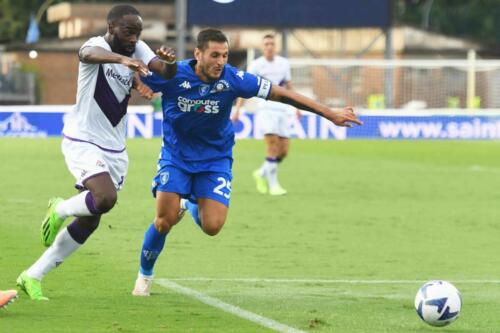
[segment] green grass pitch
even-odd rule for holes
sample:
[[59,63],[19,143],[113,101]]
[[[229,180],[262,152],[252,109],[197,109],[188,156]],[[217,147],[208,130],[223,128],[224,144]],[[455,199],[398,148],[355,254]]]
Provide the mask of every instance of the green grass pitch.
[[[500,142],[382,141],[299,141],[293,140],[289,157],[280,167],[280,178],[289,195],[278,198],[260,195],[255,191],[251,173],[262,161],[264,148],[262,141],[239,141],[235,149],[233,189],[229,218],[221,233],[215,237],[204,236],[188,215],[168,236],[166,248],[158,260],[155,273],[158,279],[169,279],[182,286],[298,330],[310,332],[500,332]],[[0,311],[0,332],[273,332],[270,329],[203,303],[192,297],[155,284],[152,298],[133,298],[130,294],[138,268],[139,253],[144,232],[154,216],[154,204],[149,187],[155,171],[160,140],[129,140],[130,168],[124,191],[120,193],[118,206],[103,218],[101,226],[83,247],[44,280],[44,293],[52,299],[45,303],[30,302],[24,295],[8,309]],[[43,251],[39,238],[39,223],[45,212],[47,200],[52,195],[71,196],[73,179],[66,169],[60,149],[60,140],[0,139],[0,146],[0,289],[13,288],[18,274],[32,263]],[[461,290],[464,302],[461,317],[449,327],[435,329],[420,321],[413,308],[414,296],[421,282],[433,279],[450,280]]]

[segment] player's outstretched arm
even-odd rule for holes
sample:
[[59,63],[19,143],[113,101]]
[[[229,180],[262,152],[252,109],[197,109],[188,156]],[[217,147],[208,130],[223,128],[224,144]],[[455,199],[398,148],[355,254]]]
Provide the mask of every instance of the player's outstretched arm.
[[176,75],[177,67],[176,60],[176,56],[174,50],[165,46],[161,46],[160,49],[156,50],[156,54],[158,57],[157,61],[151,61],[149,65],[149,69],[154,72],[166,79],[172,79]]
[[273,85],[270,93],[269,100],[285,103],[293,106],[301,110],[312,112],[329,120],[338,126],[348,127],[352,127],[352,124],[362,125],[363,124],[354,113],[353,108],[349,107],[346,107],[342,109],[334,110],[331,109],[325,105],[317,102],[309,98],[276,85]]
[[121,64],[126,66],[135,71],[145,76],[149,74],[148,68],[141,60],[135,59],[109,51],[101,47],[97,46],[88,46],[81,49],[79,53],[80,62],[92,64],[115,63]]

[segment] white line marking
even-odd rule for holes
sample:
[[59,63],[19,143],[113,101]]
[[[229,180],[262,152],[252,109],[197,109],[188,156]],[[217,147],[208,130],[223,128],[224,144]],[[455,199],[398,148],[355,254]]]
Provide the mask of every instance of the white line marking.
[[497,168],[486,167],[479,165],[473,165],[468,168],[468,171],[473,172],[481,172],[500,173],[500,170]]
[[230,313],[258,324],[267,328],[269,328],[279,332],[292,333],[307,333],[305,332],[288,326],[271,319],[259,315],[224,302],[216,298],[207,295],[200,292],[180,285],[167,279],[156,279],[155,282],[161,286],[194,298],[206,304],[220,309],[226,312]]
[[[314,283],[337,284],[415,284],[424,283],[431,280],[437,280],[439,279],[417,280],[382,280],[342,279],[291,279],[269,278],[218,278],[196,277],[186,277],[184,278],[171,278],[170,281],[198,281],[211,282],[209,281],[218,282],[239,282],[256,283],[260,282],[265,283]],[[500,284],[500,280],[490,279],[452,280],[454,279],[441,279],[455,283],[468,284]]]

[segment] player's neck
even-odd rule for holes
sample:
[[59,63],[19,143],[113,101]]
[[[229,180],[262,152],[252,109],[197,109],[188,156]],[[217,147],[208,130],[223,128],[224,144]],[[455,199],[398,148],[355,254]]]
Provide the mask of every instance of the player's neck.
[[208,77],[208,76],[204,74],[201,68],[201,67],[197,61],[194,65],[194,69],[195,73],[201,81],[205,82],[209,82],[214,81]]
[[117,49],[116,51],[116,46],[114,44],[112,36],[107,32],[104,36],[105,41],[107,42],[110,47],[112,52],[121,54]]
[[109,44],[111,48],[113,46],[111,35],[107,32],[104,36],[105,41],[108,43],[108,46]]
[[265,58],[268,62],[272,62],[273,61],[275,56],[273,55],[267,55],[269,56],[265,56]]

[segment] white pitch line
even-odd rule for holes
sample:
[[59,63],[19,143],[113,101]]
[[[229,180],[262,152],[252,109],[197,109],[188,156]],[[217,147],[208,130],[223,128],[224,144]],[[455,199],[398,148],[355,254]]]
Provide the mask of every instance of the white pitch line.
[[[259,282],[266,283],[314,283],[337,284],[415,284],[428,282],[433,279],[423,280],[374,280],[352,279],[297,279],[265,278],[218,278],[196,277],[186,277],[184,278],[171,278],[170,281],[201,281],[208,282],[212,281],[215,282],[236,282],[259,283]],[[463,280],[443,279],[454,283],[469,284],[500,284],[500,280],[490,279],[485,279],[483,280],[479,279]]]
[[279,332],[288,333],[307,333],[305,332],[288,326],[269,318],[267,318],[222,301],[216,298],[207,295],[198,291],[180,285],[167,279],[156,279],[155,282],[161,286],[182,294],[192,297],[204,303],[253,322],[265,327]]

